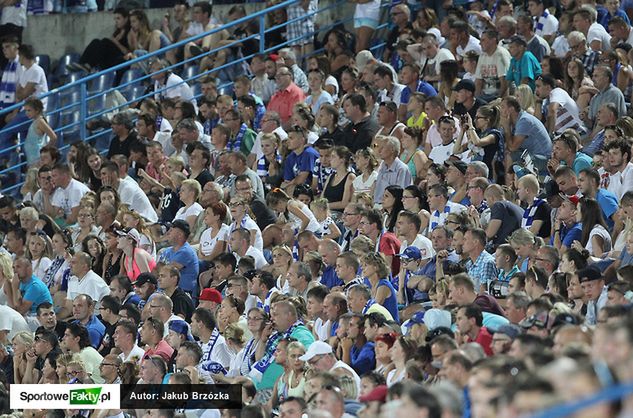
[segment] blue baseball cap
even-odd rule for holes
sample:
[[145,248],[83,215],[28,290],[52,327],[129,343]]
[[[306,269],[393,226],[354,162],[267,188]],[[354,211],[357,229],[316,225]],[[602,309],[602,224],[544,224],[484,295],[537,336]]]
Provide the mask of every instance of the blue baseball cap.
[[185,321],[181,320],[173,320],[169,322],[169,330],[185,336],[188,341],[193,341],[194,339],[190,332],[189,326]]
[[401,259],[410,259],[419,260],[423,257],[419,248],[412,246],[408,246],[401,255]]

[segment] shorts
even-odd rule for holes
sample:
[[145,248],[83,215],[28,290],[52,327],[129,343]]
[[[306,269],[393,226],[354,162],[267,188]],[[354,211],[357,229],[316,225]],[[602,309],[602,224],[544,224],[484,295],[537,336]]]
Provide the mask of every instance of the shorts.
[[379,20],[368,18],[355,18],[354,21],[354,28],[356,29],[362,27],[368,27],[375,30],[378,26],[379,24]]

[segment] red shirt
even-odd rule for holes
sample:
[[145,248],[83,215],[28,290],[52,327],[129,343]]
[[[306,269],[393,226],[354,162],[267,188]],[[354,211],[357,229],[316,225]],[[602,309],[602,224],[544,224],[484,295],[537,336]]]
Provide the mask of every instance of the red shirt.
[[468,342],[474,342],[478,343],[482,347],[484,351],[487,356],[491,356],[494,354],[491,347],[492,341],[492,334],[488,331],[486,327],[481,327],[478,334],[474,340],[472,340],[468,336]]
[[291,116],[293,107],[297,103],[305,101],[305,95],[302,89],[292,82],[286,89],[275,92],[268,104],[267,111],[274,111],[279,113],[283,126],[287,126]]
[[145,356],[160,355],[168,364],[173,354],[174,350],[164,339],[161,339],[154,350],[153,348],[148,348],[145,353]]
[[395,276],[398,274],[400,267],[400,262],[398,256],[400,249],[401,243],[393,232],[384,232],[379,239],[378,250],[381,253],[386,256],[392,256],[392,272]]

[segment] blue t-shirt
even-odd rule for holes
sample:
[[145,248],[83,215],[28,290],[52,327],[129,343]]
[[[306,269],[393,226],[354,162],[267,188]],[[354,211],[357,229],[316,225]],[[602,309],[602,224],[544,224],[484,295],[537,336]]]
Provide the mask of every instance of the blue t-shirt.
[[287,155],[284,167],[284,172],[283,176],[285,181],[291,181],[302,172],[308,172],[309,174],[306,182],[309,184],[311,180],[312,170],[316,161],[320,156],[318,152],[310,146],[306,148],[298,156],[294,151]]
[[[105,325],[94,315],[92,315],[89,321],[86,325],[90,338],[91,346],[96,349],[98,349],[101,343],[106,331]],[[79,323],[79,319],[72,322],[75,323]]]
[[335,271],[335,266],[327,266],[324,270],[321,278],[320,283],[327,287],[329,290],[336,286],[341,286],[345,283],[338,277]]
[[[567,247],[567,248],[571,248],[571,245],[575,240],[580,241],[582,236],[582,226],[580,223],[576,223],[570,228],[565,227],[561,225],[559,235],[560,233],[561,244]],[[553,245],[554,241],[554,236],[552,236],[550,240],[550,245]]]
[[354,370],[360,377],[367,373],[375,369],[376,363],[374,348],[374,342],[366,342],[366,344],[359,348],[354,345],[351,349],[350,355],[351,359],[351,365]]
[[522,110],[519,114],[514,131],[514,135],[518,135],[526,137],[519,147],[519,151],[527,150],[532,155],[540,155],[548,158],[551,154],[552,148],[552,142],[545,126],[534,116]]
[[32,302],[32,304],[29,313],[35,314],[38,306],[44,302],[53,303],[52,297],[48,288],[40,279],[33,275],[32,275],[29,281],[25,282],[20,282],[19,287],[20,292],[22,295],[23,300]]
[[199,271],[199,261],[196,253],[188,243],[185,243],[178,251],[174,251],[172,247],[167,248],[162,255],[161,260],[168,264],[174,262],[183,266],[180,271],[181,279],[180,277],[179,287],[184,291],[193,293],[196,288]]
[[388,287],[390,291],[390,295],[384,301],[383,305],[389,312],[392,316],[395,321],[399,323],[399,318],[397,298],[396,292],[391,282],[387,279],[380,279],[378,283],[378,287],[384,286]]
[[605,189],[599,188],[596,194],[596,199],[600,207],[605,221],[609,229],[612,230],[615,222],[611,219],[612,215],[616,213],[619,207],[618,204],[618,200],[615,194]]
[[506,74],[506,79],[510,82],[514,82],[516,86],[520,85],[523,79],[529,79],[528,84],[533,92],[535,89],[535,80],[542,72],[541,65],[535,56],[530,51],[526,51],[518,62],[514,57],[511,58],[510,65]]
[[[422,80],[419,80],[416,88],[416,92],[424,93],[427,97],[433,97],[437,95],[437,92],[434,87],[430,84]],[[409,103],[410,98],[412,94],[411,88],[409,86],[405,86],[405,87],[401,93],[400,99],[400,103],[405,105]]]

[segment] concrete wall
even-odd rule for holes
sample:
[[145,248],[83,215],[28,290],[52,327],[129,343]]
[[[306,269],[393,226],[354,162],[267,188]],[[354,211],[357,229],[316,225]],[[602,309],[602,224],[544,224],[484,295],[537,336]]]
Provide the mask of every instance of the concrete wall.
[[[51,58],[53,66],[62,55],[72,52],[81,53],[92,39],[110,37],[115,27],[112,12],[94,12],[83,14],[64,14],[29,16],[27,27],[24,32],[23,41],[34,46],[37,54],[48,54]],[[353,6],[340,9],[333,8],[317,16],[319,22],[331,22],[338,16],[352,16]],[[160,28],[163,16],[170,9],[147,9],[147,13],[153,28]],[[214,5],[214,15],[221,21],[226,21],[225,17],[232,5]],[[245,3],[244,6],[248,13],[264,8],[264,3]],[[330,4],[332,0],[320,0],[320,5]]]

